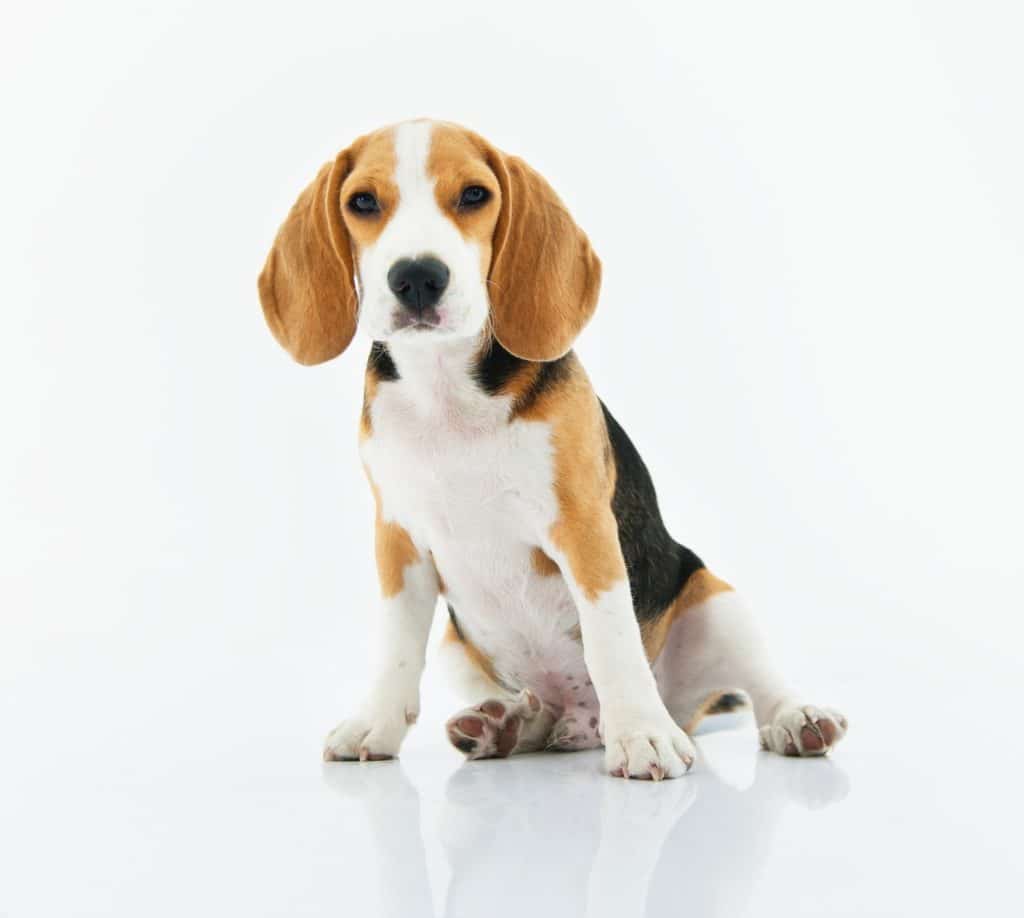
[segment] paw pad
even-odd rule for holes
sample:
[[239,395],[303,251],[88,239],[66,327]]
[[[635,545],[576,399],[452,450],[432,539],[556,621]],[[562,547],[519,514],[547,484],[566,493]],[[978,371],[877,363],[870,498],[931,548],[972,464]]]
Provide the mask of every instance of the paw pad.
[[487,701],[479,706],[479,710],[494,719],[500,719],[504,717],[506,713],[505,707],[501,702],[495,701]]

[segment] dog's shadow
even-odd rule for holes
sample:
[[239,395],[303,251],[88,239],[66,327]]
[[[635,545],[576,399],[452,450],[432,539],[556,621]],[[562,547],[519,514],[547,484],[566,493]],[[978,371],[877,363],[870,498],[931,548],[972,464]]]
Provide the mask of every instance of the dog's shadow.
[[439,836],[452,872],[442,914],[454,918],[466,916],[616,916],[685,912],[702,916],[735,916],[746,911],[759,866],[770,846],[781,813],[791,803],[815,810],[846,797],[849,780],[832,761],[785,759],[750,749],[757,768],[752,785],[741,790],[718,775],[707,746],[754,745],[745,730],[738,735],[698,739],[702,755],[692,776],[659,784],[612,779],[601,772],[601,753],[538,754],[497,761],[465,763],[448,779],[438,824],[421,827],[419,795],[397,762],[361,766],[328,766],[329,782],[365,803],[370,834],[383,877],[395,878],[382,889],[381,914],[410,916],[434,914],[421,832]]

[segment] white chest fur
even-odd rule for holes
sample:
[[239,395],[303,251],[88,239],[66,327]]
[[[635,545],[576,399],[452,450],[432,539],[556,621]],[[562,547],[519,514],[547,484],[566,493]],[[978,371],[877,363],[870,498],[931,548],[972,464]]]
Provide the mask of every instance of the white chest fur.
[[574,687],[587,682],[579,638],[577,611],[562,577],[537,571],[532,555],[557,517],[549,426],[539,421],[507,421],[510,405],[508,398],[486,396],[468,375],[475,347],[459,341],[443,348],[407,346],[391,348],[401,379],[380,385],[371,406],[372,435],[363,441],[362,457],[380,494],[382,517],[405,528],[419,549],[431,553],[464,633],[490,658],[498,674],[511,685],[530,686],[558,705],[570,701]]

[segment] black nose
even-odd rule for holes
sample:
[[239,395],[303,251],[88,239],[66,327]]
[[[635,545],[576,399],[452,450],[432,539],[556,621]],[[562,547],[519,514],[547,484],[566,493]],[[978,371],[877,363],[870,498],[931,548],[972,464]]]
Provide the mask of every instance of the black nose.
[[427,256],[413,260],[409,259],[400,259],[388,270],[387,279],[389,287],[403,305],[412,311],[421,312],[437,303],[448,284],[450,272],[446,265],[436,258]]

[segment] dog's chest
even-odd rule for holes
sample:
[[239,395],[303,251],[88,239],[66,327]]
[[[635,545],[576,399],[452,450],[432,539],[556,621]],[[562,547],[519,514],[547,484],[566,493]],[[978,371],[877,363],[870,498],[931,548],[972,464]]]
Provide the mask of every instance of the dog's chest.
[[461,628],[492,660],[498,672],[511,683],[538,689],[546,696],[557,695],[569,674],[581,685],[587,680],[578,635],[578,615],[562,576],[537,565],[537,550],[557,516],[549,426],[542,422],[504,421],[509,406],[500,399],[488,398],[475,413],[454,409],[438,398],[430,406],[415,405],[398,384],[390,391],[383,385],[372,406],[372,433],[362,444],[363,460],[380,496],[383,517],[404,527],[416,543],[431,552],[443,585],[445,599],[455,611]]
[[439,543],[455,541],[464,545],[504,543],[517,539],[536,542],[539,532],[556,518],[548,427],[542,423],[516,423],[493,426],[440,409],[430,416],[419,416],[400,400],[382,392],[374,404],[372,435],[361,445],[364,462],[381,496],[383,516],[405,527],[417,542],[428,545],[433,552]]

